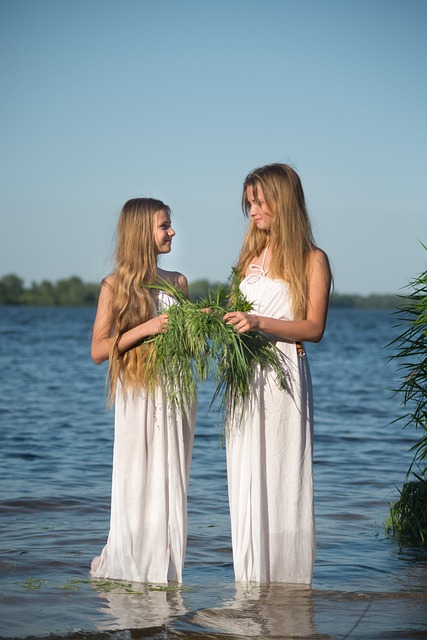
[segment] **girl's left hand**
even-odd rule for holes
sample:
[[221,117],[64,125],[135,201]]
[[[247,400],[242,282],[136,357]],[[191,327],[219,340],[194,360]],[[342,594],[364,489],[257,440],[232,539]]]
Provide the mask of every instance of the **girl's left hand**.
[[228,324],[234,325],[234,328],[240,333],[258,330],[259,326],[259,319],[257,315],[241,312],[229,312],[224,315],[223,320]]

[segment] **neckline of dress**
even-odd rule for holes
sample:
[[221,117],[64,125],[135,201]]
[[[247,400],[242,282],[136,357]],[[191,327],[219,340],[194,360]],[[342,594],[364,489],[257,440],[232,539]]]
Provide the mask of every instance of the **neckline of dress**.
[[[269,243],[267,243],[266,248],[265,248],[262,260],[261,265],[258,265],[253,263],[249,264],[249,270],[253,272],[254,272],[253,277],[257,279],[261,277],[266,277],[267,274],[269,269],[264,270],[265,261],[266,261],[267,252],[269,247]],[[245,277],[252,277],[249,275]]]

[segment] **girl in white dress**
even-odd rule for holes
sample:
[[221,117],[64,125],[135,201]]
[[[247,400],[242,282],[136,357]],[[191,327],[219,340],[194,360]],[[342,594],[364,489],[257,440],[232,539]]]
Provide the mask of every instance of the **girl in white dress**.
[[92,561],[91,574],[96,577],[165,584],[170,581],[181,583],[187,536],[187,497],[196,410],[193,405],[183,412],[168,404],[160,385],[149,391],[147,385],[147,353],[140,346],[143,339],[167,331],[168,319],[166,309],[174,301],[166,293],[143,286],[153,284],[160,279],[168,281],[176,288],[188,293],[188,282],[183,274],[160,269],[157,264],[158,256],[169,253],[174,232],[171,226],[170,209],[163,202],[150,198],[137,198],[128,201],[122,209],[118,223],[115,271],[103,280],[93,332],[91,355],[96,364],[109,359],[110,400],[115,402],[115,429],[110,530],[107,543],[99,556]]
[[330,268],[326,254],[315,246],[300,179],[292,168],[283,164],[273,164],[256,169],[247,176],[243,190],[243,210],[250,219],[250,225],[243,243],[237,267],[241,290],[253,305],[251,313],[229,312],[223,318],[240,332],[261,331],[282,351],[288,382],[286,392],[280,388],[272,370],[257,370],[253,381],[250,398],[244,404],[243,413],[232,419],[227,429],[227,467],[235,578],[237,582],[264,584],[278,582],[310,584],[312,579],[315,551],[312,457],[313,412],[311,379],[307,358],[302,345],[303,341],[319,342],[325,329],[331,281]]

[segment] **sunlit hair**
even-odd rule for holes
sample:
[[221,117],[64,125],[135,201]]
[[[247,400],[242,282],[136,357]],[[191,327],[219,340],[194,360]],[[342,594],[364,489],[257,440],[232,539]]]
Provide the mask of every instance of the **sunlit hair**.
[[118,379],[125,391],[133,391],[144,386],[147,380],[147,360],[150,349],[134,348],[119,354],[118,343],[124,332],[154,317],[155,313],[152,291],[142,285],[155,283],[157,276],[157,259],[154,235],[154,222],[155,214],[163,210],[170,216],[170,208],[161,201],[153,198],[135,198],[126,202],[121,211],[117,229],[117,239],[111,310],[113,329],[109,361],[109,378],[110,384],[109,401],[113,402]]
[[306,316],[308,293],[308,257],[314,247],[314,243],[311,226],[305,203],[303,188],[298,174],[287,164],[270,164],[254,170],[246,177],[243,188],[242,203],[243,212],[249,218],[250,206],[247,196],[248,186],[252,187],[255,200],[258,200],[258,186],[262,189],[266,206],[271,216],[271,226],[269,231],[258,229],[252,219],[243,243],[237,266],[238,276],[242,279],[251,260],[262,252],[269,243],[271,248],[271,260],[269,270],[269,276],[280,279],[288,283],[292,301],[294,319],[302,319]]

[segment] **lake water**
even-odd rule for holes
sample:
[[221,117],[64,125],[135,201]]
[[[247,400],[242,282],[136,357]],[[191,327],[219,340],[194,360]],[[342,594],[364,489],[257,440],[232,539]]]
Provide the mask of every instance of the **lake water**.
[[143,585],[121,585],[113,591],[89,578],[90,559],[99,552],[108,534],[113,432],[113,414],[105,408],[105,365],[96,367],[89,358],[90,335],[95,309],[0,307],[0,428],[1,440],[0,463],[0,637],[134,638],[211,640],[248,638],[361,639],[427,639],[427,555],[410,549],[400,549],[396,541],[386,535],[384,527],[390,501],[396,498],[411,459],[409,449],[419,434],[392,422],[402,411],[399,398],[391,395],[399,380],[395,364],[387,362],[386,344],[400,331],[391,312],[331,309],[326,337],[319,345],[307,345],[313,377],[315,397],[315,451],[314,456],[317,544],[317,555],[312,589],[283,586],[235,588],[232,565],[224,451],[221,447],[218,415],[206,413],[212,390],[209,384],[199,390],[199,409],[189,495],[189,535],[183,589],[162,592]]

